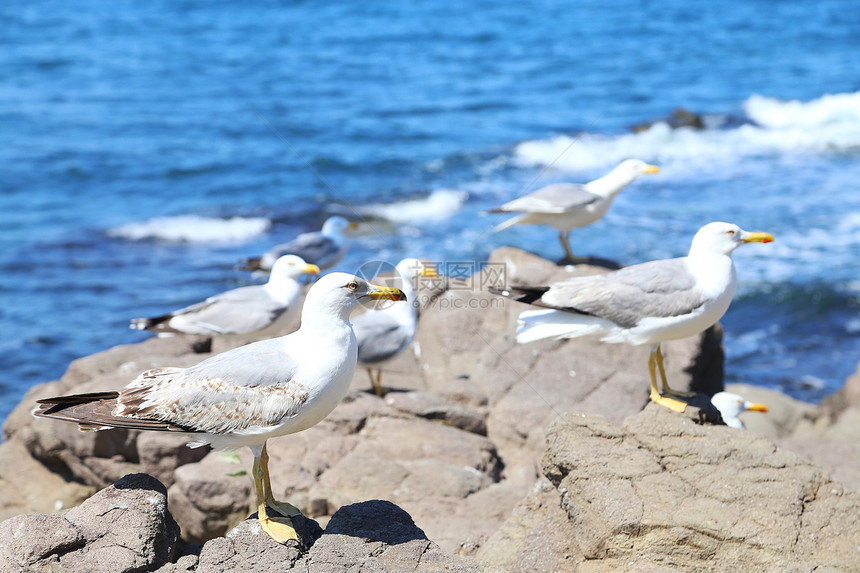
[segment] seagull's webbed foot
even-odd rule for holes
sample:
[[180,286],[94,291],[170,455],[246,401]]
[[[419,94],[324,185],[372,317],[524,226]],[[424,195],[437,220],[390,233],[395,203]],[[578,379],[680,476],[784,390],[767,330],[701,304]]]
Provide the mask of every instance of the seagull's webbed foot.
[[684,412],[688,404],[682,401],[671,398],[652,391],[649,396],[652,401],[660,405],[680,413]]
[[290,540],[298,540],[299,538],[290,518],[286,517],[269,517],[266,513],[264,508],[261,516],[258,512],[258,519],[263,530],[278,543],[284,543]]

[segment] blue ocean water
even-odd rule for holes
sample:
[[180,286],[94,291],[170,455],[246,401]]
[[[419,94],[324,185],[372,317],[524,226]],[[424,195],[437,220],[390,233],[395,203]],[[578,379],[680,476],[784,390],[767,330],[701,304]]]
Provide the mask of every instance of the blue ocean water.
[[[748,229],[770,231],[778,242],[745,247],[735,254],[740,283],[735,301],[725,317],[728,379],[781,389],[810,402],[838,389],[860,360],[860,78],[857,74],[860,13],[838,0],[736,3],[686,2],[436,2],[428,3],[252,2],[51,3],[0,6],[0,270],[0,419],[7,414],[31,385],[60,377],[72,359],[148,336],[127,329],[128,318],[161,313],[255,280],[235,268],[236,261],[319,225],[332,212],[366,220],[339,269],[351,271],[367,260],[420,256],[439,261],[484,260],[497,245],[516,245],[556,259],[562,254],[553,230],[527,226],[493,234],[482,210],[553,181],[587,181],[631,155],[661,165],[661,174],[642,179],[623,192],[604,221],[573,233],[574,251],[629,263],[685,253],[695,229],[712,220],[730,220]],[[678,106],[703,114],[707,128],[673,130],[663,123],[634,135],[631,125],[665,117]]]

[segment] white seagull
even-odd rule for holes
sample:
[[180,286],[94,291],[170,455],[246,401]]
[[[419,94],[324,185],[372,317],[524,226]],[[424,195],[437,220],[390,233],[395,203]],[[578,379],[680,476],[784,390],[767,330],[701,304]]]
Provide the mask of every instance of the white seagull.
[[244,262],[243,270],[259,270],[268,271],[279,257],[288,254],[294,254],[299,256],[309,263],[315,264],[322,269],[330,268],[342,259],[347,250],[346,231],[355,229],[359,226],[340,216],[332,216],[325,221],[320,231],[302,233],[289,242],[277,245],[269,250],[260,257],[250,258]]
[[579,260],[573,256],[569,242],[570,233],[572,229],[586,226],[594,223],[605,215],[618,193],[640,176],[659,172],[659,168],[637,159],[629,159],[622,162],[606,175],[585,184],[560,183],[549,185],[490,210],[489,213],[522,213],[495,226],[495,231],[500,231],[515,225],[526,224],[544,224],[556,228],[567,259],[571,261]]
[[[263,529],[279,543],[298,538],[290,518],[301,514],[292,504],[275,501],[269,477],[266,444],[268,439],[305,430],[318,423],[333,410],[347,392],[356,367],[357,343],[348,316],[360,302],[384,299],[406,300],[401,290],[390,287],[379,287],[351,274],[333,273],[321,278],[308,292],[302,312],[301,327],[294,333],[253,343],[211,357],[190,368],[157,368],[143,372],[120,392],[93,393],[39,400],[34,415],[74,422],[84,431],[121,428],[189,433],[193,446],[210,444],[215,448],[237,448],[248,445],[254,456],[253,473],[259,520]],[[270,510],[278,511],[283,517],[271,516]]]
[[308,264],[300,256],[286,255],[276,261],[266,284],[241,287],[208,298],[204,301],[157,317],[131,319],[130,329],[154,331],[161,336],[168,336],[178,333],[205,335],[244,334],[260,330],[270,325],[283,314],[290,323],[298,315],[301,305],[302,286],[295,280],[302,274],[317,274],[321,271],[316,265]]
[[418,258],[402,259],[395,268],[402,280],[401,290],[411,302],[407,304],[392,304],[380,310],[370,310],[355,317],[352,321],[358,344],[358,363],[366,368],[372,386],[377,396],[382,396],[382,365],[406,349],[413,340],[416,334],[420,302],[416,296],[417,282],[422,277],[436,277],[435,267],[423,264]]
[[751,402],[739,395],[727,392],[717,392],[711,399],[712,404],[718,409],[724,422],[728,426],[733,428],[744,429],[744,425],[738,416],[743,412],[748,411],[768,412],[768,408],[763,404]]
[[[573,278],[538,289],[513,289],[500,293],[520,301],[540,305],[545,309],[524,312],[519,315],[517,342],[525,343],[545,338],[569,338],[596,334],[602,341],[634,345],[651,344],[649,367],[651,383],[651,400],[677,411],[683,411],[687,404],[670,396],[684,397],[690,394],[671,390],[666,379],[660,345],[662,341],[684,338],[702,332],[717,322],[728,309],[736,287],[736,273],[731,254],[738,246],[752,242],[770,243],[774,238],[767,233],[745,231],[731,223],[715,222],[704,226],[695,234],[688,256],[647,262],[600,275]],[[657,389],[655,367],[659,369],[662,382],[662,393]]]

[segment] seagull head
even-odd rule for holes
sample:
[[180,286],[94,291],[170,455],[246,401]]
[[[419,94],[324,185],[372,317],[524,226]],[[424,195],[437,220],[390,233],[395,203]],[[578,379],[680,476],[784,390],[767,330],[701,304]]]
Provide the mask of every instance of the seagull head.
[[305,313],[326,313],[333,314],[343,319],[347,319],[351,311],[362,302],[370,302],[378,300],[405,301],[407,296],[398,288],[375,285],[355,275],[339,272],[325,274],[309,290],[304,304],[302,323],[306,322]]
[[274,278],[281,277],[292,279],[296,279],[303,274],[310,274],[317,275],[321,272],[317,265],[307,263],[300,257],[296,255],[284,255],[277,259],[271,268],[270,281]]
[[774,240],[770,233],[760,232],[748,232],[733,224],[722,222],[712,222],[701,228],[696,234],[693,239],[690,252],[706,252],[718,254],[730,255],[735,249],[744,244],[753,242],[768,243]]
[[420,260],[416,258],[407,258],[400,261],[396,266],[397,271],[405,281],[412,283],[413,288],[416,286],[414,282],[417,277],[422,277],[435,278],[437,275],[435,265],[426,265]]
[[330,238],[342,236],[347,230],[354,230],[358,228],[357,223],[352,223],[343,217],[339,216],[332,216],[327,219],[322,226],[321,233]]
[[734,428],[743,429],[744,425],[739,418],[739,414],[744,411],[752,411],[767,412],[768,410],[765,405],[748,401],[739,395],[727,392],[720,392],[711,397],[711,402],[720,412],[722,418],[726,425]]
[[649,164],[639,159],[627,159],[618,165],[615,170],[625,174],[629,177],[631,181],[643,175],[650,174],[655,174],[661,172],[658,166]]

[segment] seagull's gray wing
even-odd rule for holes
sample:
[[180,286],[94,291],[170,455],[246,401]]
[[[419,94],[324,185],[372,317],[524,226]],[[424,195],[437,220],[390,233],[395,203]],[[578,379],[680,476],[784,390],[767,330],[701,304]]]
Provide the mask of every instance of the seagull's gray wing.
[[609,320],[625,328],[636,326],[643,319],[653,317],[670,317],[688,314],[709,301],[698,287],[695,278],[688,270],[684,258],[680,258],[647,262],[601,275],[569,279],[552,285],[549,291],[542,296],[541,301],[553,308],[592,315]]
[[358,344],[358,361],[364,364],[371,364],[383,361],[395,356],[406,348],[412,340],[412,336],[395,320],[383,312],[369,311],[353,319],[353,327]]
[[308,263],[317,265],[323,269],[336,263],[342,255],[342,247],[336,241],[320,232],[310,232],[301,234],[291,241],[274,247],[264,254],[261,267],[269,269],[279,257],[289,254],[298,255]]
[[210,432],[214,434],[252,432],[256,429],[276,425],[295,415],[309,398],[308,388],[294,379],[297,369],[297,362],[284,347],[285,339],[269,339],[244,346],[216,355],[190,368],[162,368],[146,371],[122,391],[117,401],[117,415],[150,420],[160,420],[197,432]]
[[603,199],[602,197],[588,191],[583,184],[558,183],[546,186],[534,192],[513,200],[491,211],[492,212],[558,213],[562,213],[584,208]]
[[177,317],[190,325],[209,330],[218,334],[241,334],[255,331],[266,327],[285,311],[286,307],[271,298],[262,285],[254,285],[230,290],[171,313],[160,330],[169,330],[170,318]]

